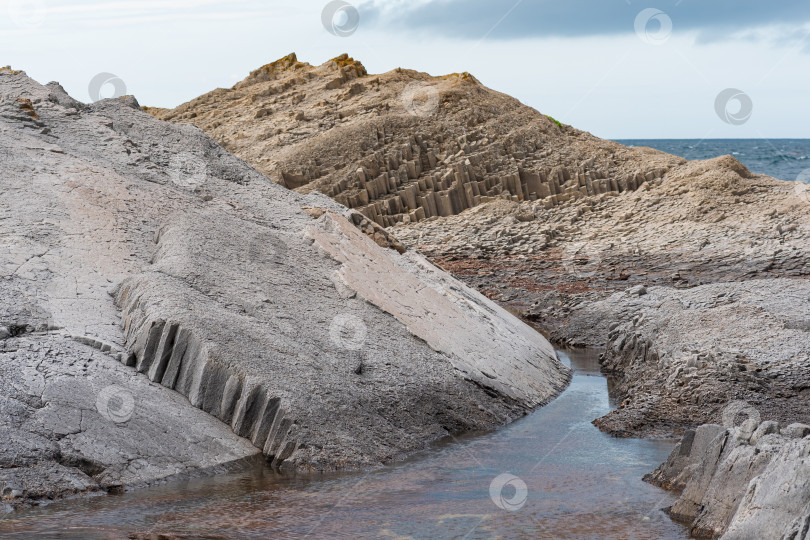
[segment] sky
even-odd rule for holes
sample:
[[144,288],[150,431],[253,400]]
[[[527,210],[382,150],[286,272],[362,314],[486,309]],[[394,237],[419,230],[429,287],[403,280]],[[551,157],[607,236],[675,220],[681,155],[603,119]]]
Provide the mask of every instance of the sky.
[[810,138],[810,0],[369,0],[290,0],[0,0],[0,64],[24,70],[39,82],[59,81],[74,98],[87,102],[125,90],[143,105],[173,107],[218,87],[230,87],[258,67],[295,51],[299,60],[318,65],[344,52],[361,61],[372,74],[403,67],[438,75],[468,70],[487,86],[507,94],[563,122],[605,138]]

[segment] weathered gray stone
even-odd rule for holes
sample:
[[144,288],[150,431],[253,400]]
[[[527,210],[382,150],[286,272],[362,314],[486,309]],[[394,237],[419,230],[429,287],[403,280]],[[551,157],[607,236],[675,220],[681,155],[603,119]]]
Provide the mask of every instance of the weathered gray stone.
[[[753,443],[735,436],[739,428],[725,429],[715,425],[705,425],[686,435],[667,461],[645,479],[666,488],[678,490],[684,477],[692,471],[679,498],[669,511],[672,517],[689,525],[691,535],[703,538],[746,539],[804,539],[807,533],[808,511],[810,507],[810,439],[790,439],[778,433],[778,423],[765,420],[750,439]],[[698,439],[693,433],[712,434],[720,432],[703,451],[694,446]],[[688,455],[684,455],[687,448],[693,449]]]
[[806,424],[797,423],[793,423],[781,430],[781,434],[789,438],[798,439],[803,438],[810,435],[810,427]]
[[750,438],[750,445],[756,446],[759,441],[765,436],[771,434],[778,434],[780,430],[779,422],[769,421],[765,421],[760,424],[756,430]]
[[758,538],[765,540],[786,538],[792,540],[807,538],[810,501],[810,441],[802,439],[786,441],[770,461],[766,468],[751,481],[723,538],[731,540]]
[[[274,466],[314,471],[372,466],[400,459],[450,434],[497,427],[548,401],[566,385],[570,373],[541,336],[481,296],[414,255],[400,256],[404,248],[389,234],[323,196],[295,194],[267,179],[192,126],[160,122],[141,110],[134,98],[107,100],[87,106],[69,99],[57,85],[43,87],[21,73],[0,69],[0,178],[5,194],[0,200],[0,326],[9,329],[0,343],[0,369],[4,370],[0,428],[11,443],[0,447],[0,475],[27,500],[92,490],[138,486],[163,478],[220,469],[262,452]],[[371,272],[386,268],[379,281],[359,281],[345,269]],[[326,231],[320,246],[304,236],[306,230]],[[380,175],[369,162],[370,179]],[[336,271],[344,283],[335,287]]]
[[632,296],[642,296],[647,294],[647,289],[646,287],[642,285],[638,285],[627,290],[627,293]]
[[787,529],[781,540],[810,540],[810,505],[809,505],[803,509],[800,516],[795,519]]
[[719,436],[725,436],[726,430],[723,426],[712,424],[700,425],[696,430],[688,430],[682,439],[676,446],[665,463],[660,466],[652,473],[646,476],[644,480],[666,489],[682,491],[697,468],[704,460],[712,442]]
[[755,443],[752,439],[754,435],[760,427],[760,422],[758,418],[748,418],[739,426],[735,427],[732,431],[734,437],[741,441],[751,441],[753,445]]
[[4,441],[0,453],[0,488],[4,502],[14,504],[56,498],[84,492],[140,487],[158,480],[224,470],[258,454],[256,448],[234,434],[223,424],[201,411],[190,407],[182,396],[155,385],[96,349],[57,334],[47,336],[27,335],[0,342],[0,437]]

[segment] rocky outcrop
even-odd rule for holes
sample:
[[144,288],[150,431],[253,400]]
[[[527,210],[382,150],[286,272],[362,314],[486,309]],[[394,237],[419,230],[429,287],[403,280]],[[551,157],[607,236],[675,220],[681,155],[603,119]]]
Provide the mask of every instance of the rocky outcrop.
[[[144,112],[132,96],[85,105],[71,99],[55,82],[43,87],[20,72],[0,70],[0,178],[5,193],[0,203],[0,368],[5,373],[0,428],[11,443],[0,448],[0,483],[9,505],[93,489],[124,489],[174,476],[221,469],[262,453],[276,467],[301,470],[329,470],[374,466],[403,458],[452,433],[491,429],[519,417],[554,396],[567,383],[568,373],[544,339],[480,295],[405,250],[387,231],[321,195],[292,193],[236,158],[195,127],[160,122]],[[378,282],[353,281],[352,271],[387,271]],[[488,355],[469,349],[470,336],[487,337]],[[338,67],[345,78],[363,76],[349,63]],[[411,289],[397,289],[398,280],[408,281]],[[253,78],[274,77],[270,68]],[[442,333],[441,328],[457,328],[458,335]]]
[[[389,410],[338,412],[325,404],[372,400],[375,393],[411,400],[396,389],[402,384],[396,364],[408,365],[412,376],[439,379],[444,391],[409,409],[411,415],[426,415],[434,406],[441,411],[441,424],[429,427],[438,435],[444,428],[453,433],[503,421],[546,401],[567,383],[567,371],[547,361],[555,356],[547,341],[497,306],[442,273],[413,253],[406,258],[392,250],[383,250],[339,213],[327,212],[303,230],[315,244],[308,248],[304,237],[270,232],[242,220],[207,214],[174,220],[161,230],[151,272],[126,279],[118,289],[116,299],[122,309],[128,354],[124,362],[153,381],[186,395],[191,403],[230,425],[236,433],[251,440],[275,466],[324,470],[389,461],[399,453],[422,448],[419,431],[424,427],[397,419],[400,412],[391,401]],[[475,387],[464,379],[507,399],[499,408],[472,411],[463,405]],[[362,444],[346,448],[335,445],[333,430]],[[400,430],[374,436],[378,424],[389,426],[397,422]],[[307,310],[306,297],[315,283],[319,301]],[[463,378],[441,377],[442,366],[456,370]],[[372,317],[371,303],[395,318]],[[397,449],[399,437],[406,437],[414,449]],[[425,276],[411,268],[414,259],[423,265]],[[498,351],[499,362],[491,362],[492,351]],[[321,259],[328,270],[310,263]],[[398,320],[408,331],[396,332]],[[236,313],[229,305],[241,306]],[[221,246],[212,252],[207,246]]]
[[[747,399],[781,422],[810,421],[807,369],[809,333],[810,221],[806,197],[792,184],[752,173],[731,156],[691,163],[650,149],[628,148],[579,132],[484,86],[467,73],[436,77],[405,70],[369,76],[356,60],[343,56],[315,68],[290,55],[230,89],[212,92],[170,111],[156,111],[159,117],[178,122],[192,122],[280,183],[305,194],[317,189],[353,209],[492,299],[518,310],[556,341],[570,345],[606,346],[603,366],[619,378],[617,392],[622,406],[597,424],[611,434],[669,436],[716,419],[725,402]],[[338,74],[345,85],[327,85]]]
[[798,422],[810,423],[810,401],[807,391],[810,386],[810,345],[807,322],[810,318],[810,282],[793,279],[761,279],[735,283],[720,283],[679,290],[653,286],[641,293],[633,289],[614,295],[583,310],[591,318],[611,311],[613,316],[606,349],[601,359],[603,370],[616,375],[615,392],[622,402],[619,408],[596,422],[601,428],[616,435],[628,436],[641,432],[663,435],[704,422],[719,422],[724,405],[735,400],[747,400],[766,416],[787,424]]
[[538,204],[501,202],[476,208],[459,216],[390,229],[406,244],[428,255],[435,263],[502,304],[511,304],[558,342],[606,348],[602,366],[618,380],[614,388],[620,407],[596,423],[600,428],[618,436],[673,436],[702,423],[716,422],[725,403],[744,398],[783,424],[810,421],[808,362],[810,358],[810,250],[810,224],[807,204],[790,183],[751,174],[730,157],[684,165],[633,193],[588,198],[547,209]]
[[[666,462],[644,480],[680,492],[680,497],[669,510],[671,518],[689,524],[691,535],[700,538],[796,540],[806,538],[810,502],[810,425],[793,424],[782,429],[776,421],[759,422],[759,411],[744,402],[734,402],[726,411],[726,420],[730,427],[712,424],[688,431]],[[738,426],[733,426],[734,418],[743,412],[744,422]]]
[[468,73],[436,77],[401,69],[380,75],[369,75],[360,63],[344,54],[316,68],[298,61],[294,54],[256,70],[230,90],[219,89],[172,110],[148,109],[159,118],[179,122],[192,122],[285,187],[307,193],[317,189],[385,227],[453,215],[494,200],[537,201],[549,208],[577,198],[636,190],[645,183],[661,179],[668,170],[684,160],[648,149],[628,149],[565,126],[509,97],[487,89]]

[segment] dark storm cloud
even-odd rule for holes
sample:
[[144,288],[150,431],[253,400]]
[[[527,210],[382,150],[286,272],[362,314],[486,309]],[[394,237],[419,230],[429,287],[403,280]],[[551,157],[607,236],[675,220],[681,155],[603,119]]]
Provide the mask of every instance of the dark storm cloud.
[[810,0],[683,0],[635,1],[619,0],[523,0],[519,3],[515,0],[434,0],[429,3],[415,6],[406,3],[397,8],[387,8],[385,3],[365,2],[359,6],[364,23],[375,26],[403,30],[425,31],[448,37],[480,39],[486,35],[490,39],[507,39],[541,37],[573,37],[633,33],[636,15],[645,8],[657,8],[667,13],[672,20],[675,31],[684,30],[699,31],[700,41],[706,42],[740,31],[772,24],[799,25],[810,21]]

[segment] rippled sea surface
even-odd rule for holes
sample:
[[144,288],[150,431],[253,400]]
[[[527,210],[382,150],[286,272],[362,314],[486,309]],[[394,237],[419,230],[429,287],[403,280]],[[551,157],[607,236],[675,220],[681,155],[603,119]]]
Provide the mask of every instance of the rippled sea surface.
[[166,534],[189,538],[312,538],[337,537],[444,538],[605,538],[628,539],[687,538],[686,532],[659,510],[673,503],[673,495],[642,482],[641,477],[666,459],[674,442],[610,438],[596,429],[590,422],[613,408],[606,379],[600,374],[595,352],[559,354],[577,370],[571,385],[558,399],[521,420],[495,432],[453,440],[407,462],[368,473],[307,477],[280,477],[260,466],[251,471],[212,478],[176,482],[120,495],[74,499],[12,514],[0,521],[0,538],[126,538],[132,535]]
[[633,146],[647,146],[691,160],[708,159],[723,155],[732,155],[754,172],[768,175],[783,180],[793,181],[798,180],[810,183],[810,139],[687,139],[683,140],[617,140],[622,144]]

